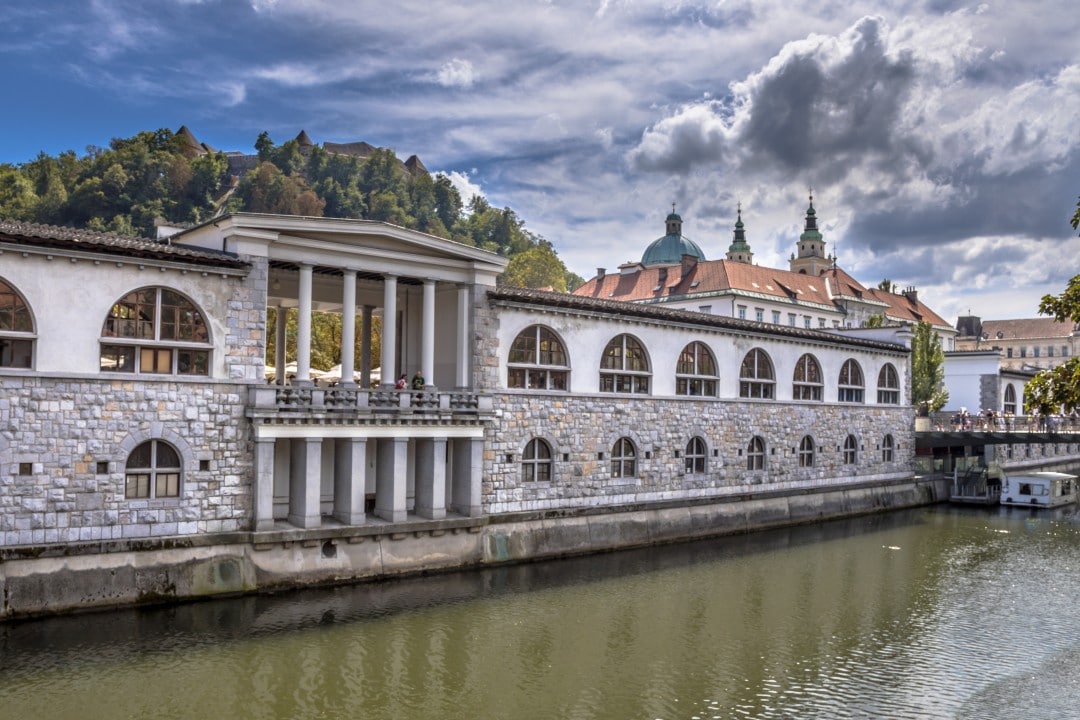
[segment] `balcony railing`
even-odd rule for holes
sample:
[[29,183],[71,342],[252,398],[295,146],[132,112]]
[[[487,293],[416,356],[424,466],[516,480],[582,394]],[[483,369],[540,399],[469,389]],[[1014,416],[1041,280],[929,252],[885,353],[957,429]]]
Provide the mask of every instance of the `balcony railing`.
[[265,385],[251,388],[249,392],[249,406],[257,411],[312,413],[392,414],[428,414],[432,415],[487,414],[492,411],[492,400],[490,396],[466,390],[440,391],[432,386],[422,391],[383,389],[366,390],[357,388],[334,387]]
[[1022,433],[1080,433],[1080,417],[1074,414],[1066,415],[1008,415],[996,414],[989,416],[985,414],[936,413],[931,416],[931,429],[940,432],[999,432]]

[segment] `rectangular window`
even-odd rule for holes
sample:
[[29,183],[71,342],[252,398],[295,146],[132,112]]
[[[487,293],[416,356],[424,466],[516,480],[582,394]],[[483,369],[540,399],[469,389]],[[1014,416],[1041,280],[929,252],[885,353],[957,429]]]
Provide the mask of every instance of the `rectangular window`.
[[706,314],[712,314],[712,305],[704,305],[699,307],[699,312]]
[[140,348],[140,371],[144,373],[172,373],[172,352],[170,349],[150,348]]
[[788,322],[789,326],[794,327],[796,326],[796,321],[797,317],[795,313],[788,313]]
[[1047,349],[1047,356],[1049,357],[1053,357],[1054,355],[1054,347],[1052,346],[1048,346]]
[[1033,349],[1033,353],[1034,357],[1040,357],[1040,352],[1041,348],[1039,346],[1035,346]]
[[1062,346],[1061,351],[1061,357],[1065,357],[1069,356],[1069,347],[1067,346]]
[[129,373],[134,372],[135,366],[135,361],[134,348],[127,346],[103,346],[100,359],[100,370],[104,372],[125,372]]
[[824,318],[819,318],[819,328],[825,328],[826,326],[826,319]]
[[764,310],[760,308],[755,308],[755,318],[757,322],[764,322]]
[[811,324],[812,318],[809,316],[803,316],[803,320],[804,328],[809,329],[811,328]]
[[1020,357],[1023,358],[1027,356],[1027,348],[1025,347],[1021,347],[1020,350]]
[[740,305],[737,309],[737,315],[739,319],[745,320],[747,317],[747,307]]
[[773,324],[781,324],[781,315],[780,311],[775,311],[775,309],[772,313],[772,320]]
[[1013,349],[1014,348],[1010,347],[1006,349],[1008,359],[1013,357]]

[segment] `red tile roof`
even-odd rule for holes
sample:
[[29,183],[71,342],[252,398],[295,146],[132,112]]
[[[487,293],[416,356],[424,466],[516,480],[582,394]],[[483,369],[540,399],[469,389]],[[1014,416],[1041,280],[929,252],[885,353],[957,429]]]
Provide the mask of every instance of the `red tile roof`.
[[1068,322],[1059,322],[1052,318],[1029,318],[1025,319],[995,320],[982,320],[982,331],[990,339],[998,339],[998,332],[1002,333],[1001,339],[1025,339],[1062,338],[1071,336],[1078,325]]

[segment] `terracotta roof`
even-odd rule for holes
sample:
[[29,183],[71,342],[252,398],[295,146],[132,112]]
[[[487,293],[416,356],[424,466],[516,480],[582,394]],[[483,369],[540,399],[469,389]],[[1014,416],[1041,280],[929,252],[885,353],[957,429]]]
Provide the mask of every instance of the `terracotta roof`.
[[998,332],[1002,333],[1001,339],[1026,339],[1059,338],[1070,337],[1080,326],[1070,322],[1059,322],[1052,318],[1029,318],[1025,319],[995,320],[982,320],[982,330],[989,340],[998,339]]
[[0,243],[11,243],[108,254],[170,261],[225,268],[249,268],[250,264],[237,258],[234,254],[178,245],[167,242],[74,228],[38,224],[4,219],[0,219]]
[[949,323],[918,299],[913,299],[903,294],[889,292],[875,288],[870,288],[866,291],[870,297],[889,305],[885,312],[888,318],[896,320],[912,322],[926,322],[934,326],[951,327]]
[[791,337],[843,345],[880,349],[895,352],[908,352],[907,348],[899,344],[854,337],[841,333],[760,322],[654,305],[586,297],[568,293],[551,292],[502,286],[487,292],[490,300],[561,308],[628,318],[632,317],[726,329],[762,335]]
[[360,141],[349,143],[343,143],[323,142],[323,148],[326,152],[358,156],[362,158],[366,157],[373,153],[376,148],[368,143]]

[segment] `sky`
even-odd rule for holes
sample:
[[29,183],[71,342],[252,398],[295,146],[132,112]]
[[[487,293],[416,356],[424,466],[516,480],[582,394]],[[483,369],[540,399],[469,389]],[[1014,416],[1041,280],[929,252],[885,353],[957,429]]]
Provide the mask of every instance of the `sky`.
[[200,140],[221,150],[251,151],[260,131],[282,144],[304,130],[316,143],[364,141],[420,158],[431,171],[448,174],[465,194],[480,192],[495,206],[512,208],[531,231],[551,241],[568,268],[585,278],[641,257],[675,203],[685,233],[712,259],[724,257],[740,205],[755,263],[785,269],[803,224],[811,189],[820,229],[839,265],[868,286],[887,278],[900,287],[917,287],[920,298],[949,322],[969,313],[991,320],[1035,316],[1041,296],[1060,293],[1080,268],[1080,239],[1069,224],[1080,193],[1080,17],[1069,0],[961,2],[734,0],[695,1],[419,0],[5,0],[0,5],[0,71],[4,100],[0,114],[0,162],[25,163],[40,153],[76,152],[148,129],[189,127]]

